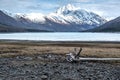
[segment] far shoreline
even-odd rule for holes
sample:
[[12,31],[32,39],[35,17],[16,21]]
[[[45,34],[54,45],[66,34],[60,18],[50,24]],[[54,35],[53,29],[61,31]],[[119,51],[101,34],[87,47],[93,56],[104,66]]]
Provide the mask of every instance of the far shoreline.
[[24,42],[31,43],[29,42],[34,43],[46,43],[50,44],[48,43],[52,44],[50,43],[57,44],[64,44],[62,43],[69,44],[67,43],[71,44],[72,42],[72,44],[81,43],[101,43],[110,44],[108,43],[115,44],[120,44],[120,41],[59,41],[45,40],[19,40],[5,39],[0,39],[0,42],[11,42],[9,43],[13,42],[12,43],[16,42],[14,43],[19,42]]

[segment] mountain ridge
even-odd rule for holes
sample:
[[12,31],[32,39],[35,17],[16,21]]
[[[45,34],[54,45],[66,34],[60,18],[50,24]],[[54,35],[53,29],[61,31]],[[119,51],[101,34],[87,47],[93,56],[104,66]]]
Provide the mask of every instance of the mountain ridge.
[[87,30],[87,32],[120,32],[120,16],[116,18],[112,20],[111,20],[104,24],[98,27],[93,29]]
[[[23,28],[25,30],[30,30],[28,29],[35,31],[33,30],[44,31],[61,32],[69,32],[74,31],[72,32],[77,32],[85,30],[94,28],[99,26],[107,22],[105,19],[96,14],[92,12],[90,12],[80,9],[78,9],[72,5],[69,4],[60,8],[55,12],[52,13],[48,15],[47,16],[40,13],[34,14],[36,13],[24,14],[17,14],[14,16],[12,16],[8,15],[1,11],[0,14],[0,15],[3,14],[7,16],[1,16],[0,17],[0,23],[2,24],[6,24],[10,26],[21,28]],[[1,18],[3,17],[3,19]],[[8,20],[5,20],[6,19]]]

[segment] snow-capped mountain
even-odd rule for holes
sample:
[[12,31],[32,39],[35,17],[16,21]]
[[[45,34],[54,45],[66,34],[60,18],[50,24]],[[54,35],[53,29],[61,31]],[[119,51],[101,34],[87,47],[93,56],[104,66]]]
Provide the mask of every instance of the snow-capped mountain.
[[53,20],[54,21],[59,22],[57,23],[71,24],[80,24],[78,25],[82,24],[86,24],[98,26],[105,23],[107,21],[98,15],[92,12],[88,12],[88,11],[77,8],[74,6],[70,4],[66,5],[68,6],[64,6],[60,8],[54,13],[49,14],[49,16],[46,16],[49,18]]
[[56,12],[51,13],[48,15],[44,15],[40,13],[35,13],[23,14],[21,13],[17,14],[19,13],[12,15],[14,14],[10,14],[10,15],[5,13],[1,11],[0,14],[0,24],[3,24],[16,27],[23,28],[28,31],[45,31],[64,32],[62,31],[67,32],[65,31],[69,32],[71,31],[75,32],[82,31],[89,29],[95,28],[105,23],[106,21],[105,19],[96,14],[92,12],[88,12],[88,11],[77,8],[74,6],[70,4],[67,5],[62,7],[61,7],[57,10],[56,11]]

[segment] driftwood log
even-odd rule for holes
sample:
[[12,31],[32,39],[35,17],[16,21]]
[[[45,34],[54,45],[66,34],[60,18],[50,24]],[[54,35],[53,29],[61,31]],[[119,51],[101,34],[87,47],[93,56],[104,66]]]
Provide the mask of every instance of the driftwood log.
[[120,61],[120,58],[86,58],[80,57],[80,54],[82,50],[82,49],[81,47],[78,53],[75,47],[74,52],[75,53],[72,53],[66,54],[66,59],[68,62],[72,62],[76,61],[74,62],[79,61]]

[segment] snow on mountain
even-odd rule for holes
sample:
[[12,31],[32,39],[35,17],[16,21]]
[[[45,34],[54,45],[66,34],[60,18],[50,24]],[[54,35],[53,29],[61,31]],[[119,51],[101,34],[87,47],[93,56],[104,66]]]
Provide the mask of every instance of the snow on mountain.
[[62,7],[61,7],[55,12],[51,13],[48,15],[44,15],[40,13],[36,13],[22,14],[19,13],[17,15],[16,13],[17,17],[22,17],[33,22],[37,23],[41,22],[40,23],[44,24],[46,22],[46,18],[51,20],[52,21],[53,21],[60,24],[70,24],[68,25],[72,24],[76,24],[79,25],[83,24],[81,25],[85,24],[93,26],[98,26],[103,24],[107,21],[98,15],[94,13],[86,11],[87,10],[83,10],[79,8],[77,8],[74,6],[70,4],[67,5]]
[[6,11],[7,10],[0,10],[1,11],[3,11],[1,12],[11,17],[14,17],[14,14],[11,13]]
[[13,17],[12,19],[12,14],[8,13],[4,11],[1,11],[0,9],[0,24],[3,24],[12,26],[16,26],[16,27],[22,24],[18,23],[20,22],[17,22]]
[[105,19],[94,13],[86,11],[87,10],[83,10],[79,8],[77,8],[74,6],[70,4],[67,5],[62,7],[61,7],[55,12],[51,13],[47,15],[44,15],[40,13],[33,13],[25,14],[19,13],[12,15],[14,14],[2,13],[4,12],[0,11],[0,23],[3,24],[10,26],[12,26],[22,28],[29,31],[51,31],[64,32],[68,31],[67,32],[73,31],[74,32],[82,31],[94,28],[99,26],[105,23],[106,21]]
[[67,5],[60,8],[54,13],[49,14],[47,17],[54,21],[55,21],[59,23],[70,24],[85,24],[94,25],[98,26],[105,23],[107,21],[98,15],[94,13],[86,11],[87,10],[84,10],[77,8],[74,6],[70,4]]
[[62,7],[61,7],[55,12],[58,14],[60,14],[64,12],[68,12],[69,9],[69,11],[76,10],[78,9],[74,6],[70,4],[67,5]]
[[89,32],[120,32],[120,16],[116,18],[107,22],[104,24],[98,27],[93,29],[87,30]]
[[39,23],[45,23],[45,15],[44,15],[40,13],[30,13],[28,14],[16,13],[15,17],[18,18],[22,17],[23,18],[27,19],[33,22],[37,23],[41,22]]

